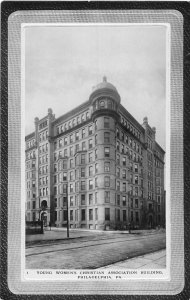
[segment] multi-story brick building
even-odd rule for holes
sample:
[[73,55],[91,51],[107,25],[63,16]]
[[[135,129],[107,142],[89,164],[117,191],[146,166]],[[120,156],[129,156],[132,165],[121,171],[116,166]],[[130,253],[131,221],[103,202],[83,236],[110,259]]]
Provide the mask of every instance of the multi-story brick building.
[[103,82],[94,87],[89,100],[67,113],[56,119],[51,109],[48,109],[48,114],[42,119],[35,118],[35,131],[25,138],[26,144],[26,219],[30,221],[43,219],[45,224],[50,223],[55,226],[67,226],[67,203],[69,215],[69,227],[74,228],[103,229],[126,228],[129,223],[138,228],[149,228],[165,224],[164,170],[164,151],[155,140],[156,129],[148,124],[148,120],[145,116],[142,126],[120,103],[120,97],[116,88],[104,78]]

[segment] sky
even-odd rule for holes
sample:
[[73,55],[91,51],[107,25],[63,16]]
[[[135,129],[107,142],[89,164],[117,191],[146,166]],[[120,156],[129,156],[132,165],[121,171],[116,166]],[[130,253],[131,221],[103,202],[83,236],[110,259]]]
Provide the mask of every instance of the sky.
[[34,117],[42,118],[47,114],[48,108],[52,108],[56,118],[69,111],[84,102],[88,100],[93,87],[102,81],[103,76],[107,76],[107,81],[113,84],[117,89],[121,97],[121,103],[137,120],[141,125],[145,116],[147,116],[151,127],[156,127],[156,140],[165,150],[165,138],[166,82],[166,27],[161,25],[153,25],[101,26],[96,25],[92,26],[31,26],[25,28],[25,132],[28,134],[34,131]]

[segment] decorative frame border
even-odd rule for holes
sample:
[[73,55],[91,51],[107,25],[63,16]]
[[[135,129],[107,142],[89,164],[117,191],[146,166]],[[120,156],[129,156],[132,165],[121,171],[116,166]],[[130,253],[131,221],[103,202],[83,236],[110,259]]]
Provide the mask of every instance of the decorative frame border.
[[[1,251],[7,248],[7,223],[8,218],[7,207],[7,171],[8,173],[7,162],[8,157],[7,152],[8,143],[7,136],[7,127],[8,123],[7,116],[8,110],[7,103],[8,95],[7,90],[8,84],[7,71],[7,65],[8,59],[6,49],[7,51],[7,40],[8,36],[7,27],[7,21],[12,12],[19,10],[31,10],[36,9],[45,10],[54,9],[58,10],[62,9],[87,10],[107,9],[111,10],[116,9],[120,10],[137,9],[162,9],[178,9],[177,15],[179,16],[179,10],[182,13],[186,30],[184,33],[184,38],[188,37],[188,29],[187,31],[189,5],[188,3],[178,4],[162,2],[162,3],[157,2],[151,3],[143,2],[145,3],[133,2],[114,2],[88,3],[80,2],[80,9],[79,7],[79,3],[72,2],[37,2],[39,3],[31,2],[3,2],[2,9],[3,14],[2,19],[3,26],[2,39],[3,55],[2,64],[2,100],[1,104],[2,110],[2,121],[1,125],[2,131],[2,156],[1,160],[2,166],[2,177],[1,181],[2,187],[2,196],[6,199],[2,203],[2,210],[3,214],[1,219],[2,225],[1,237],[2,245]],[[4,262],[6,261],[2,255],[1,266],[1,274],[3,286],[2,295],[8,297],[7,299],[13,299],[15,295],[10,293],[7,283],[7,275],[12,277],[11,273],[7,274],[7,266]],[[190,75],[188,58],[187,56],[187,61],[184,65],[184,107],[187,107],[187,110],[184,110],[184,118],[189,115],[187,99],[189,97],[188,80]],[[184,127],[184,141],[186,142],[185,155],[185,163],[188,158],[189,141],[188,134],[188,123],[184,123],[187,127]],[[186,197],[184,214],[187,227],[185,227],[185,237],[188,238],[188,233],[187,228],[189,223],[188,214],[188,203]],[[184,49],[186,55],[188,51],[189,40],[185,38]],[[178,156],[174,158],[181,160],[183,155],[181,146],[179,151],[177,152]],[[185,165],[186,175],[189,175],[188,170],[189,170],[188,159]],[[180,196],[183,191],[183,187],[178,184],[178,190]],[[24,294],[28,291],[24,291],[23,288],[17,292],[22,293],[21,297],[23,300]],[[182,297],[187,296],[187,290],[181,293]],[[188,263],[188,252],[185,251],[186,257],[186,263]],[[177,281],[181,280],[182,273],[177,277]],[[19,164],[15,163],[14,168],[19,168]],[[188,177],[185,177],[185,184],[188,183]],[[18,110],[14,107],[12,107],[15,113]],[[182,291],[182,286],[181,286],[177,292]],[[15,250],[9,247],[8,248],[9,251]],[[112,294],[110,290],[106,294]],[[36,295],[31,297],[35,300]],[[15,259],[14,254],[11,260]],[[188,271],[187,264],[186,266],[186,272]],[[177,165],[175,171],[178,171]],[[126,296],[122,295],[120,299]],[[187,285],[186,283],[185,289],[187,289]],[[44,297],[38,295],[39,298]],[[92,297],[88,295],[88,299]],[[181,173],[181,178],[184,176]],[[174,113],[176,112],[174,107]],[[176,145],[177,148],[180,145]],[[184,249],[188,251],[188,248]],[[79,297],[83,299],[83,296]],[[9,224],[11,227],[11,222]],[[186,238],[185,242],[187,242]]]

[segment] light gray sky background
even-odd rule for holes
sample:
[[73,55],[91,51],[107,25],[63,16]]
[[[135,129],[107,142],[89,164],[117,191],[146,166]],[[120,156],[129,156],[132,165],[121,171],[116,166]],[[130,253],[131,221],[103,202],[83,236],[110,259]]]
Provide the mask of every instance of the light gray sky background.
[[117,89],[121,97],[121,103],[142,125],[143,117],[147,116],[151,127],[155,126],[157,130],[156,137],[158,142],[165,150],[165,121],[166,99],[166,27],[157,25],[133,26],[98,26],[26,27],[25,32],[25,104],[26,135],[34,131],[34,117],[42,118],[47,114],[47,110],[51,107],[57,118],[88,99],[93,86],[101,82],[104,75],[107,75],[107,80],[113,84]]

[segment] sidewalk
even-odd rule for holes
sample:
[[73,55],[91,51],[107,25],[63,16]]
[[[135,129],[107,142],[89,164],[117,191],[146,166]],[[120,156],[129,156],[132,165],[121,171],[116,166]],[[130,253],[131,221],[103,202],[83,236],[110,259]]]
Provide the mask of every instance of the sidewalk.
[[[130,234],[127,230],[123,231],[118,231],[120,230],[114,231],[110,231],[112,230],[106,231],[99,230],[79,229],[71,229],[69,230],[70,234],[70,239],[77,238],[82,238],[86,237],[99,235],[100,236],[119,235],[147,235],[161,232],[163,231],[162,229],[158,230],[155,229],[151,230],[132,230]],[[33,243],[43,241],[47,241],[66,240],[67,238],[67,232],[66,228],[60,228],[52,227],[50,231],[50,227],[46,227],[44,230],[44,234],[42,234],[26,235],[26,243]]]
[[131,269],[150,269],[148,268],[155,269],[162,269],[166,267],[166,249],[158,251],[152,253],[146,254],[142,256],[138,256],[133,258],[122,261],[99,268],[99,269],[103,269],[107,268],[112,269],[116,268],[116,269],[120,268]]

